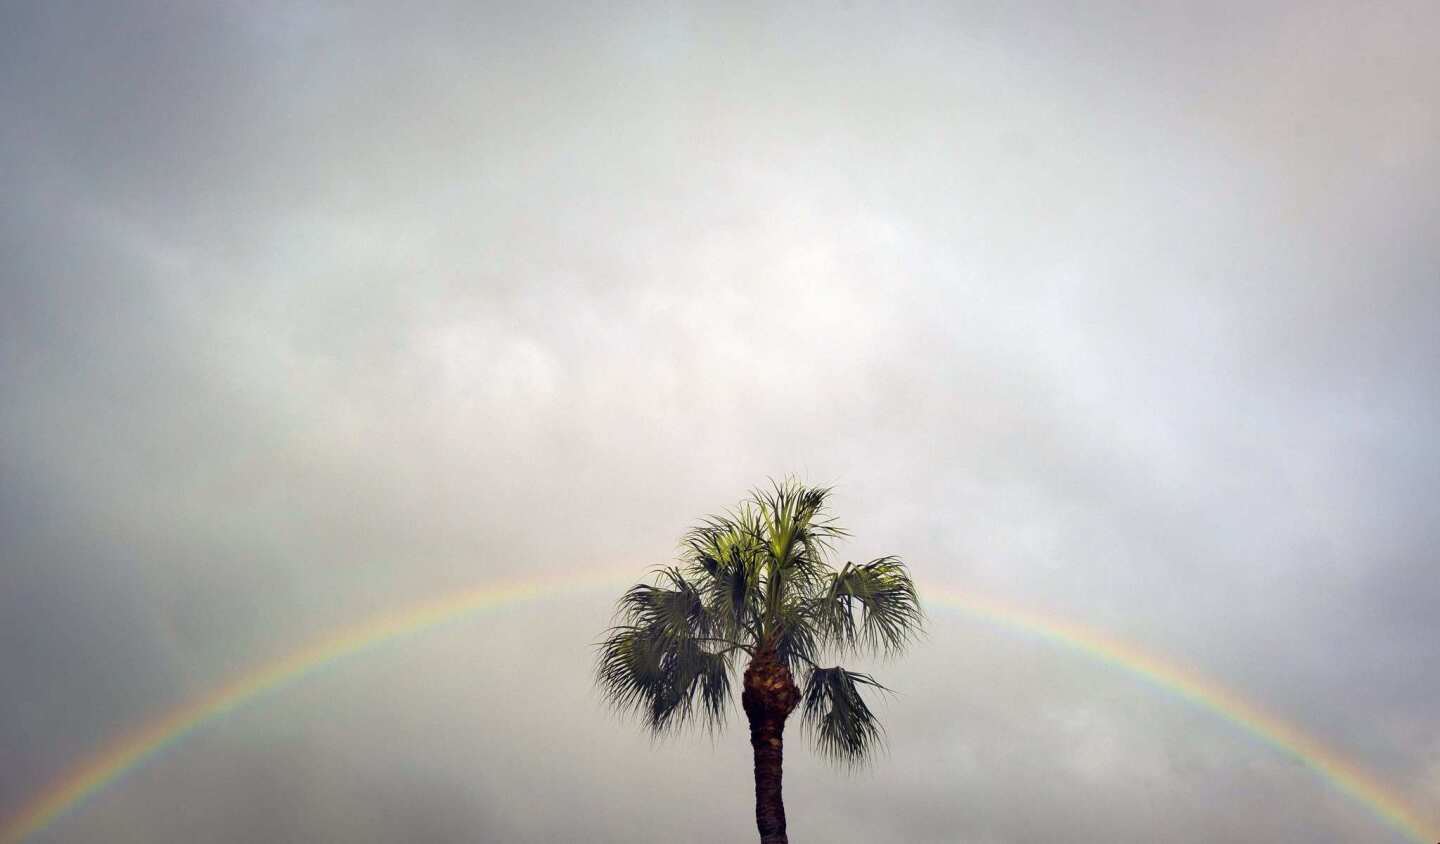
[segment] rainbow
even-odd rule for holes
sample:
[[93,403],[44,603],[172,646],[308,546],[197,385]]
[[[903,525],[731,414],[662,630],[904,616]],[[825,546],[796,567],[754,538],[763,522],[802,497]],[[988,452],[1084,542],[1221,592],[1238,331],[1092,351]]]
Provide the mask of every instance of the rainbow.
[[128,773],[219,718],[337,662],[409,636],[457,622],[485,610],[621,580],[623,576],[610,572],[579,575],[571,574],[489,584],[374,617],[340,629],[269,662],[262,663],[202,697],[169,712],[110,743],[27,803],[11,820],[0,827],[0,844],[19,844],[53,824],[56,820]]
[[1285,722],[1210,679],[1133,645],[1073,622],[975,594],[941,590],[921,592],[927,603],[949,607],[981,620],[1087,656],[1099,662],[1128,673],[1199,708],[1211,712],[1262,743],[1303,764],[1342,793],[1371,811],[1383,823],[1417,844],[1431,844],[1440,839],[1440,830],[1426,825],[1412,809],[1359,767],[1344,759],[1298,727]]
[[[260,664],[204,696],[167,713],[116,740],[26,803],[0,830],[0,844],[20,844],[125,775],[221,717],[335,663],[400,639],[456,622],[486,610],[623,580],[626,575],[609,572],[580,575],[563,575],[487,585],[381,615],[341,629],[270,662]],[[1299,761],[1343,794],[1370,810],[1379,820],[1417,844],[1429,844],[1438,838],[1410,808],[1357,766],[1346,761],[1295,726],[1289,725],[1212,681],[1139,648],[1073,622],[966,592],[927,588],[921,591],[927,604],[952,609],[970,617],[1030,636],[1128,673],[1217,716],[1283,754]]]

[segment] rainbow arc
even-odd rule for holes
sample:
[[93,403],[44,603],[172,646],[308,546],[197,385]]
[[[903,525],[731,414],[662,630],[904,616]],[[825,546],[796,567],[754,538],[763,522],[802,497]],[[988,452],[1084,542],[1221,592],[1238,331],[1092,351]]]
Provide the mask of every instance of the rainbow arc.
[[[465,619],[494,608],[622,581],[629,573],[604,572],[491,584],[374,617],[341,629],[243,673],[204,696],[168,712],[113,741],[29,801],[0,830],[0,844],[20,844],[45,829],[92,796],[212,722],[339,661],[355,657],[380,646]],[[964,591],[928,588],[921,591],[927,606],[948,608],[993,625],[1029,636],[1135,676],[1148,684],[1218,716],[1251,737],[1302,763],[1334,788],[1370,811],[1377,819],[1416,844],[1430,844],[1440,839],[1440,833],[1375,778],[1308,734],[1213,681],[1135,645],[1059,617]]]

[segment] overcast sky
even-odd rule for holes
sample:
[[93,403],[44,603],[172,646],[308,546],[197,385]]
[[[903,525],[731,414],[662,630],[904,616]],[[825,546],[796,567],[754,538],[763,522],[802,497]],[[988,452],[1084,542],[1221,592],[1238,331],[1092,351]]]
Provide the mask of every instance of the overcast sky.
[[[0,818],[108,740],[335,626],[488,580],[666,563],[683,529],[772,475],[837,484],[836,512],[855,534],[841,558],[902,555],[924,589],[973,589],[1082,622],[1198,669],[1367,768],[1430,821],[1440,821],[1440,497],[1440,6],[1305,0],[1301,3],[638,4],[535,8],[390,4],[4,3],[0,26]],[[620,583],[497,612],[365,655],[223,719],[121,781],[37,838],[44,842],[744,841],[754,837],[750,751],[738,707],[729,732],[654,743],[590,691],[591,644],[605,625]],[[877,673],[900,694],[883,705],[890,750],[864,773],[839,773],[812,756],[792,724],[785,774],[791,833],[797,842],[1374,842],[1400,839],[1310,771],[1218,718],[1103,666],[935,607],[928,639]]]

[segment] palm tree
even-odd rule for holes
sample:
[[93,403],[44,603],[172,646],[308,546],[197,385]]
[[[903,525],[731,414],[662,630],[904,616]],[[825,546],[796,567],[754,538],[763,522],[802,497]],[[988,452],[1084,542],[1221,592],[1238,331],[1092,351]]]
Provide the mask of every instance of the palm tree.
[[713,730],[723,725],[731,697],[732,672],[744,658],[742,706],[749,723],[754,762],[756,821],[762,844],[788,844],[782,793],[783,729],[797,705],[819,752],[844,765],[866,762],[883,737],[877,718],[861,696],[862,687],[885,690],[871,675],[819,664],[824,653],[890,655],[900,652],[920,632],[924,618],[912,580],[900,559],[891,556],[836,568],[828,561],[834,542],[848,535],[826,511],[830,490],[789,480],[756,490],[732,512],[703,518],[682,540],[680,564],[657,569],[652,583],[633,586],[619,600],[614,623],[599,644],[596,684],[619,710],[637,715],[657,735],[697,721]]

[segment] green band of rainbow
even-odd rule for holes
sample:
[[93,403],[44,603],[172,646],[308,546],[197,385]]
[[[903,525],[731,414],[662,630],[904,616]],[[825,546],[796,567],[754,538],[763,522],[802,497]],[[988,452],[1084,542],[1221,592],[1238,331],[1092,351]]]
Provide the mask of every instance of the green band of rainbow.
[[[565,575],[484,586],[380,616],[340,630],[241,675],[207,695],[166,714],[113,742],[31,800],[0,831],[0,844],[20,844],[110,784],[214,720],[337,661],[393,641],[463,619],[483,610],[624,580],[625,575],[609,572],[583,575]],[[1129,673],[1218,716],[1308,768],[1416,844],[1429,844],[1438,838],[1403,801],[1388,792],[1377,781],[1312,738],[1215,683],[1134,646],[1072,622],[964,592],[928,589],[922,591],[927,604],[950,608],[1010,630],[1021,632]]]

